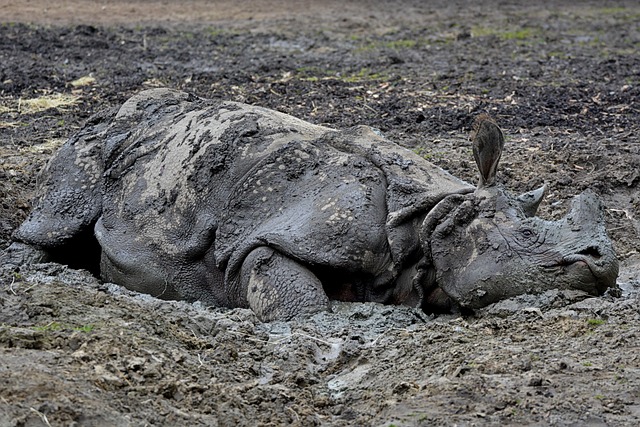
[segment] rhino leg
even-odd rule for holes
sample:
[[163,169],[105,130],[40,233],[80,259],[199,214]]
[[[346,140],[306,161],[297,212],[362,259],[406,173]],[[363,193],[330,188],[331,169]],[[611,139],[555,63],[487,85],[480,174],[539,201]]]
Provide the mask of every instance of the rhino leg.
[[318,278],[308,269],[297,262],[274,250],[264,246],[257,248],[250,252],[243,262],[240,274],[241,286],[245,289],[249,306],[262,321],[287,320],[301,316],[309,315],[328,309],[329,301]]

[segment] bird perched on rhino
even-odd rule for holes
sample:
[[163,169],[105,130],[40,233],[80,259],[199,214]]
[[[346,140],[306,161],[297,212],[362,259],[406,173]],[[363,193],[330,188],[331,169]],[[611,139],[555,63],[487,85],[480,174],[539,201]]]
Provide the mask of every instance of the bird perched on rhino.
[[489,186],[494,184],[497,166],[499,162],[504,145],[504,135],[492,117],[484,113],[477,116],[473,123],[473,129],[470,138],[473,145],[473,154],[480,171],[480,179],[479,186]]

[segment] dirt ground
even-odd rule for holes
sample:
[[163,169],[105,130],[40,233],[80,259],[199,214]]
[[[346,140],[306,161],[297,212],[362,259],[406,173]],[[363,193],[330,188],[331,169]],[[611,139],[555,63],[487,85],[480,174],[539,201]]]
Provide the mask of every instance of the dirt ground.
[[307,425],[554,425],[631,426],[640,425],[640,6],[634,1],[535,2],[495,0],[470,4],[460,1],[213,1],[195,0],[61,1],[35,0],[16,2],[0,0],[0,256],[10,242],[10,234],[26,215],[39,170],[55,150],[94,112],[120,103],[143,88],[166,86],[183,89],[205,97],[217,97],[270,107],[315,123],[340,128],[365,123],[470,183],[477,180],[467,137],[474,114],[488,112],[495,116],[508,137],[498,178],[515,192],[549,184],[549,194],[541,208],[544,218],[563,216],[570,197],[589,187],[599,193],[605,203],[607,227],[621,261],[620,297],[587,298],[568,292],[550,292],[538,297],[525,296],[496,304],[468,317],[453,315],[430,317],[411,309],[367,304],[344,304],[304,322],[259,323],[252,312],[154,300],[99,281],[87,273],[51,263],[15,268],[0,265],[0,426]]

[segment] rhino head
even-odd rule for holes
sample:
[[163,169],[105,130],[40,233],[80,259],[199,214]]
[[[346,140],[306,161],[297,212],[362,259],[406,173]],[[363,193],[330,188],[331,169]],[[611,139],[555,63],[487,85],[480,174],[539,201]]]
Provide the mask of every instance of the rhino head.
[[430,256],[435,272],[435,282],[448,298],[461,307],[473,309],[482,307],[502,299],[526,293],[536,294],[552,289],[576,289],[598,296],[615,285],[618,272],[618,262],[610,240],[606,233],[602,207],[596,195],[590,191],[584,192],[573,199],[570,211],[562,220],[548,221],[534,216],[545,193],[546,187],[516,197],[512,196],[501,186],[495,183],[496,170],[504,142],[502,132],[489,117],[481,117],[475,124],[475,131],[472,136],[475,159],[481,174],[480,182],[475,192],[465,195],[452,195],[444,199],[424,220],[420,234],[424,252]]

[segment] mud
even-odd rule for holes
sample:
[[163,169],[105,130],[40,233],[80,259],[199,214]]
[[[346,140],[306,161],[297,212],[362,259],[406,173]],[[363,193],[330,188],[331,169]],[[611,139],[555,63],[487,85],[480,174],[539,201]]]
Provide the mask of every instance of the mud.
[[640,204],[639,83],[640,8],[633,2],[554,2],[544,3],[491,1],[475,6],[460,2],[317,2],[307,7],[294,2],[184,2],[136,1],[90,2],[64,1],[55,9],[42,0],[24,3],[0,2],[0,227],[0,249],[7,247],[11,233],[28,212],[38,171],[57,147],[95,111],[117,105],[142,89],[167,85],[206,97],[246,102],[277,109],[317,124],[340,128],[367,123],[468,182],[478,182],[467,137],[474,114],[488,112],[495,116],[507,137],[499,179],[515,191],[528,191],[546,182],[550,191],[540,210],[548,219],[564,215],[570,196],[590,187],[603,196],[607,227],[621,261],[620,296],[589,297],[564,291],[509,300],[469,317],[449,316],[432,317],[407,309],[369,304],[338,304],[334,311],[303,322],[262,324],[248,311],[209,308],[142,297],[98,281],[86,273],[51,263],[0,271],[0,425],[475,425],[637,425],[640,421],[640,296]]

